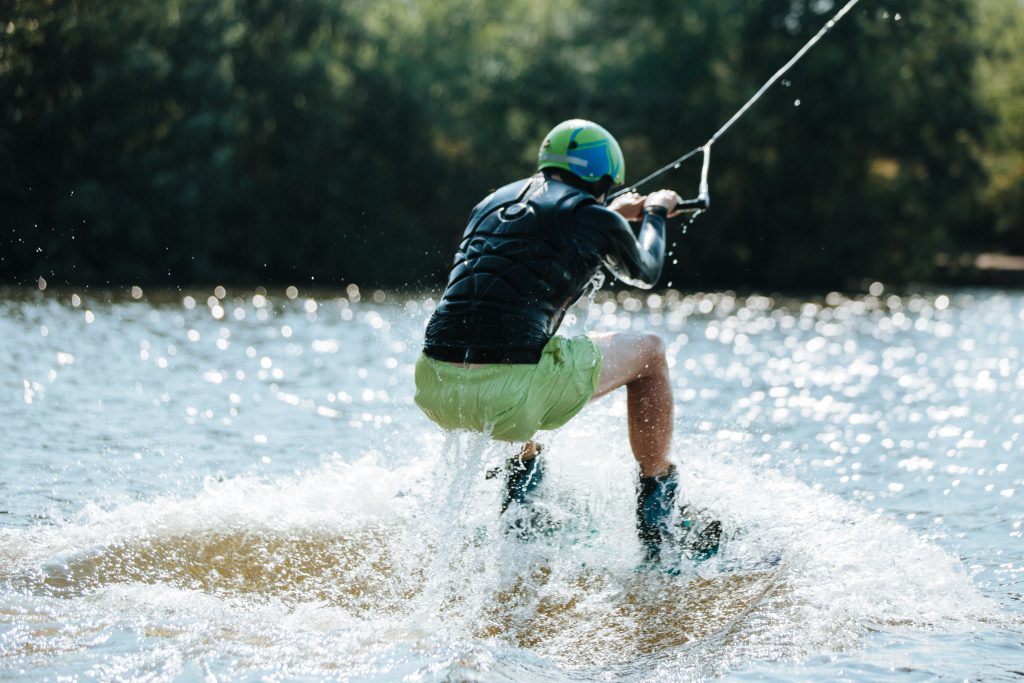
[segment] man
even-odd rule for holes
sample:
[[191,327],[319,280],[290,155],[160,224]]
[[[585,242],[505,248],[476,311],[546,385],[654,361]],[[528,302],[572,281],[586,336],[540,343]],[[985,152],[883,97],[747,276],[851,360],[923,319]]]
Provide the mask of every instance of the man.
[[[609,189],[624,182],[624,159],[616,139],[600,125],[576,118],[559,124],[546,136],[539,151],[538,174],[496,190],[473,209],[442,299],[427,325],[423,352],[416,366],[416,403],[442,428],[482,431],[501,441],[526,443],[507,478],[504,509],[513,501],[524,502],[544,474],[537,444],[532,441],[536,431],[564,426],[588,402],[626,385],[630,444],[640,470],[637,504],[638,532],[648,560],[658,559],[676,494],[678,476],[668,458],[673,426],[673,401],[663,341],[655,334],[617,333],[569,338],[554,335],[567,309],[591,287],[600,287],[602,265],[626,283],[650,289],[660,277],[665,251],[665,222],[681,198],[672,190],[661,190],[644,197],[632,192],[616,198],[607,208],[603,205]],[[643,221],[636,237],[627,221]]]

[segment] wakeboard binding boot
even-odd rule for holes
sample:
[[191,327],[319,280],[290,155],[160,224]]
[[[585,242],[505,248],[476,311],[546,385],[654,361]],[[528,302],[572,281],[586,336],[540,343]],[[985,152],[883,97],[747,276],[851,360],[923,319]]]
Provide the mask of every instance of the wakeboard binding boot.
[[[505,465],[505,486],[501,511],[504,515],[508,511],[511,516],[507,520],[507,530],[515,534],[522,540],[528,540],[538,533],[546,533],[554,531],[556,526],[543,506],[537,504],[537,489],[543,481],[545,469],[545,460],[539,455],[543,447],[537,443],[532,451],[536,454],[531,459],[524,459],[520,456],[510,459]],[[508,510],[515,504],[513,511]]]
[[722,534],[722,526],[720,521],[714,520],[705,523],[701,526],[697,518],[699,512],[693,511],[688,506],[684,506],[680,509],[681,521],[681,543],[687,556],[693,561],[698,562],[709,559],[719,552]]
[[675,466],[671,465],[667,473],[659,476],[640,477],[637,493],[637,526],[646,565],[654,565],[662,563],[664,551],[671,546],[679,549],[681,555],[693,561],[707,560],[718,552],[722,530],[720,521],[714,520],[699,527],[687,505],[681,508],[675,521],[672,514],[675,507],[678,489],[678,476]]
[[534,499],[536,490],[543,479],[545,469],[542,458],[538,455],[528,460],[524,460],[520,458],[512,458],[506,464],[506,475],[504,496],[501,510],[503,514],[514,502],[525,506]]

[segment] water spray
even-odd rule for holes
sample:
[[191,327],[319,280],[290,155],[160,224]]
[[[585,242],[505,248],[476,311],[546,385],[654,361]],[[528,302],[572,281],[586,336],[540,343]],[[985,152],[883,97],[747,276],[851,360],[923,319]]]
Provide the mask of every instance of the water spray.
[[701,212],[710,208],[710,198],[708,177],[710,164],[711,146],[740,118],[778,81],[861,0],[849,0],[818,32],[760,87],[744,105],[702,145],[695,148],[635,183],[611,195],[609,200],[627,192],[635,191],[643,185],[671,170],[678,169],[683,162],[695,156],[699,153],[703,153],[703,162],[697,198],[683,200],[677,204],[676,211],[694,211]]

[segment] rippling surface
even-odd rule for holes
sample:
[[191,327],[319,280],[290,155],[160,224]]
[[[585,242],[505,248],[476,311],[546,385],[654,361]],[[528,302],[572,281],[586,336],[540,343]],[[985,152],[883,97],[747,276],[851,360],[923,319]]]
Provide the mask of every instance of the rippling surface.
[[545,435],[549,472],[542,489],[548,532],[522,540],[499,517],[499,479],[485,476],[510,450],[467,435],[445,437],[412,404],[412,367],[432,300],[380,292],[214,291],[166,292],[10,291],[0,294],[0,464],[0,674],[2,678],[352,680],[456,681],[770,679],[1016,679],[1024,666],[1024,294],[955,290],[898,297],[875,283],[869,295],[799,300],[755,296],[622,293],[578,306],[564,331],[652,330],[667,341],[677,404],[674,453],[686,502],[723,521],[728,536],[720,556],[673,574],[638,571],[640,552],[632,526],[635,473],[626,437],[624,394],[596,401],[565,429]]

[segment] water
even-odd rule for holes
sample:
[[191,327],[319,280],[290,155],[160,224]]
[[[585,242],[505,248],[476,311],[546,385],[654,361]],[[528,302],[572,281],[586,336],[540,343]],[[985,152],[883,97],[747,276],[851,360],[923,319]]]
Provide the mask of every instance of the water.
[[1024,668],[1024,389],[1024,294],[954,290],[897,297],[875,283],[869,295],[801,300],[719,294],[603,295],[575,310],[566,330],[656,330],[667,340],[677,404],[674,458],[688,503],[723,521],[728,538],[719,557],[675,575],[636,571],[641,553],[632,527],[633,483],[621,392],[593,404],[563,430],[544,437],[550,472],[543,485],[544,510],[558,530],[521,541],[499,516],[499,479],[484,476],[512,451],[468,436],[445,438],[412,404],[412,367],[431,299],[373,292],[215,291],[125,293],[8,291],[0,297],[0,430],[0,679],[311,680],[395,681],[689,680],[720,676],[735,680],[1019,679]]

